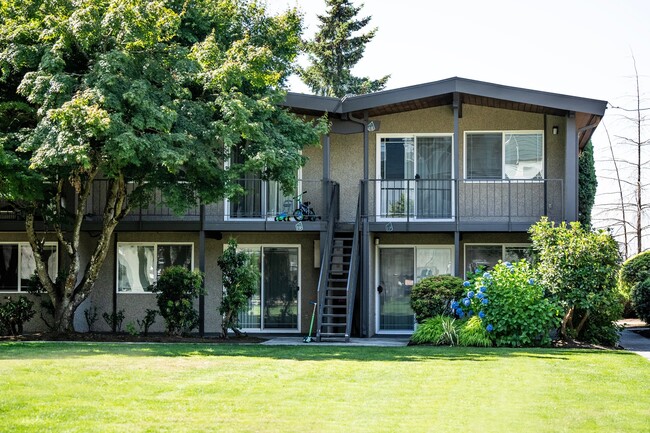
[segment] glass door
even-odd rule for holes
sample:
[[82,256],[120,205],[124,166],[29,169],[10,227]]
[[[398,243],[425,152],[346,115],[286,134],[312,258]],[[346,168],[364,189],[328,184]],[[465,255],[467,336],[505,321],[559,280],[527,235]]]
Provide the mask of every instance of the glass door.
[[411,137],[381,137],[380,142],[380,157],[379,168],[380,180],[378,188],[378,216],[385,218],[447,219],[452,217],[452,136],[413,136]]
[[414,313],[410,306],[410,296],[413,285],[426,277],[437,275],[450,274],[453,268],[452,257],[452,247],[445,246],[389,247],[380,246],[378,252],[378,273],[377,278],[378,283],[377,310],[377,329],[379,333],[409,333],[414,330],[415,322]]
[[240,328],[247,330],[281,330],[286,331],[299,330],[299,283],[300,279],[299,264],[299,247],[254,247],[241,245],[241,248],[254,254],[260,267],[260,284],[249,302],[247,310],[239,315]]

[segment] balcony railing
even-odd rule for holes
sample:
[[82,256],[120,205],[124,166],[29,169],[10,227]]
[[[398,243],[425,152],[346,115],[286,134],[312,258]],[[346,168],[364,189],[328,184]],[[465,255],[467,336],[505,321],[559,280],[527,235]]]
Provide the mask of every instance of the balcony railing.
[[562,221],[564,213],[563,181],[554,179],[515,180],[394,179],[390,180],[371,179],[369,183],[369,216],[371,221],[405,221],[409,222],[454,221],[469,223],[523,223],[534,222],[544,215],[555,221]]
[[[295,211],[302,206],[305,221],[320,220],[326,211],[326,205],[323,200],[323,181],[302,179],[298,181],[296,188],[288,193],[283,192],[276,183],[259,179],[242,179],[237,181],[246,193],[217,203],[206,205],[206,221],[296,221]],[[198,221],[200,217],[200,207],[198,203],[182,214],[175,214],[171,208],[165,204],[164,197],[160,191],[154,191],[152,199],[147,206],[134,206],[123,221]],[[85,215],[87,220],[96,221],[102,218],[108,187],[108,180],[98,180],[94,182],[92,192],[86,205]],[[127,186],[131,191],[135,186]]]

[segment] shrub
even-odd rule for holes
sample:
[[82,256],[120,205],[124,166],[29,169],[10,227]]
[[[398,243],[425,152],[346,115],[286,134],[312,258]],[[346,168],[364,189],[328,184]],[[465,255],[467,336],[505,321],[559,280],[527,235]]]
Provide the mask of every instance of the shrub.
[[462,323],[458,332],[458,342],[459,346],[487,347],[491,347],[493,344],[490,334],[486,329],[481,319],[477,316],[473,316]]
[[88,332],[92,332],[93,330],[94,324],[98,319],[97,307],[92,307],[92,309],[90,308],[84,310],[84,315],[88,328]]
[[617,279],[620,257],[617,244],[609,234],[603,231],[590,231],[585,229],[577,222],[556,226],[544,218],[529,229],[537,262],[537,277],[544,288],[562,308],[561,336],[565,338],[574,338],[595,343],[611,344],[616,342],[618,328],[615,321],[620,318],[622,311],[622,301],[617,289]]
[[162,270],[157,282],[154,284],[153,291],[156,295],[159,310],[166,323],[166,332],[170,335],[178,335],[189,332],[198,326],[198,313],[193,306],[193,300],[203,293],[202,286],[203,278],[201,273],[197,271],[191,271],[182,266],[172,266]]
[[237,251],[237,243],[235,239],[230,239],[224,253],[218,260],[218,266],[222,269],[223,292],[222,302],[219,311],[222,316],[222,334],[224,338],[227,338],[228,329],[232,329],[235,334],[239,336],[241,333],[238,328],[238,316],[239,312],[247,308],[249,299],[253,296],[259,286],[260,276],[258,265],[253,259],[252,254],[244,251]]
[[0,305],[0,332],[3,334],[10,334],[14,336],[19,335],[23,333],[23,327],[24,323],[30,320],[35,314],[35,310],[33,309],[34,303],[25,297],[21,296],[14,302],[11,297],[7,297],[7,302]]
[[639,317],[639,318],[650,324],[650,278],[637,283],[632,289],[631,298],[632,305]]
[[468,289],[466,296],[454,305],[458,317],[479,317],[486,331],[498,346],[511,346],[515,347],[548,345],[551,341],[550,331],[559,325],[559,308],[544,296],[544,291],[534,278],[533,271],[525,260],[515,263],[499,262],[491,272],[487,272],[475,278],[474,283],[464,282]]
[[628,259],[623,263],[619,272],[618,285],[619,290],[624,299],[625,310],[624,311],[624,317],[630,317],[635,314],[640,315],[631,304],[631,295],[633,290],[636,285],[650,278],[650,251],[646,251]]
[[452,300],[460,298],[463,293],[463,283],[460,278],[448,275],[442,275],[424,278],[413,287],[410,301],[411,307],[415,313],[417,322],[420,323],[429,318],[439,315],[449,315],[451,311],[449,307]]
[[145,316],[142,321],[137,319],[137,323],[144,336],[148,335],[150,327],[154,324],[158,311],[149,309],[147,309]]
[[109,313],[105,312],[101,315],[107,324],[111,329],[115,329],[116,332],[121,332],[122,323],[125,317],[125,313],[124,310],[119,310],[114,313],[113,312]]
[[438,315],[424,320],[417,326],[416,331],[411,335],[410,344],[437,344],[441,337],[444,331],[443,329],[442,320],[443,316]]

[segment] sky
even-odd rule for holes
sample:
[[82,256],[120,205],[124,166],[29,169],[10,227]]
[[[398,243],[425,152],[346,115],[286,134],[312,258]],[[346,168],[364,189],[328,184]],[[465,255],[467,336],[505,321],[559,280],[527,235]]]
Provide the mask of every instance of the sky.
[[[630,123],[621,117],[622,111],[613,107],[632,107],[635,103],[634,59],[639,75],[642,99],[649,108],[648,93],[650,89],[650,0],[551,0],[541,1],[519,0],[366,0],[359,17],[372,16],[368,28],[378,27],[377,35],[366,47],[365,55],[353,71],[355,75],[377,78],[390,74],[387,90],[450,78],[454,76],[506,85],[608,101],[610,105],[603,121],[593,136],[597,174],[601,179],[596,203],[603,205],[607,200],[605,192],[611,183],[605,179],[611,160],[605,125],[621,157],[632,150],[619,144],[618,136],[630,136]],[[295,6],[304,13],[305,37],[309,38],[318,30],[317,14],[326,14],[325,0],[266,0],[269,12],[278,13]],[[309,93],[308,89],[296,76],[289,81],[291,91]],[[364,3],[354,0],[356,7]]]

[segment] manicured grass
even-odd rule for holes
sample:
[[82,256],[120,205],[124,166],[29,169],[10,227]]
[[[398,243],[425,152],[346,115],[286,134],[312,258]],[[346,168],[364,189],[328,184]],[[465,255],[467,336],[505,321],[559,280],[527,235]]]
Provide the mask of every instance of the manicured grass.
[[0,432],[311,432],[650,432],[650,362],[636,355],[624,351],[482,349],[425,347],[381,348],[300,346],[294,347],[225,345],[101,344],[76,343],[1,343],[0,352]]

